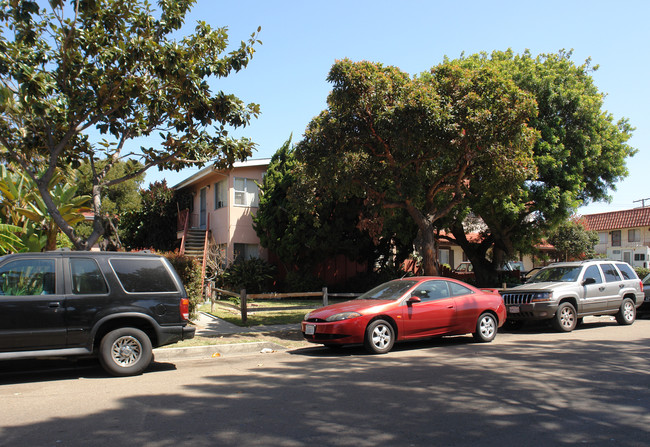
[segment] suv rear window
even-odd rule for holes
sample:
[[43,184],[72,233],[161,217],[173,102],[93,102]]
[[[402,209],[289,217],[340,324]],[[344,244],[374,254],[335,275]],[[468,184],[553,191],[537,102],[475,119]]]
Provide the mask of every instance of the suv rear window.
[[612,264],[601,264],[601,269],[602,269],[605,276],[606,282],[613,282],[620,281],[621,279],[620,274],[619,276],[618,272]]
[[104,294],[108,293],[108,288],[100,269],[95,260],[88,258],[71,258],[70,265],[72,277],[72,286],[74,294]]
[[135,258],[129,259],[122,259],[116,258],[109,261],[125,291],[129,293],[137,293],[174,292],[178,291],[177,287],[171,276],[169,271],[160,259]]
[[625,279],[628,280],[637,279],[636,275],[632,269],[628,264],[622,263],[617,263],[616,265]]

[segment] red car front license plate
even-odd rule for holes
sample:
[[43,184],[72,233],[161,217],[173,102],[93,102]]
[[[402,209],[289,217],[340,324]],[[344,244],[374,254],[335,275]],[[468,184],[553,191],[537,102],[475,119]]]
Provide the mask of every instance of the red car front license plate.
[[311,335],[315,334],[315,325],[309,324],[308,323],[305,327],[305,334],[307,335]]

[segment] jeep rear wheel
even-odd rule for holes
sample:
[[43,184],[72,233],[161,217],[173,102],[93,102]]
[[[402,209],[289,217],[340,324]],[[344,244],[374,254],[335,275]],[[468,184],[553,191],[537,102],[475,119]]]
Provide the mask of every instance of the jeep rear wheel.
[[619,324],[624,325],[630,325],[635,322],[636,316],[636,307],[633,301],[629,298],[625,298],[622,303],[618,313],[616,315],[616,319]]
[[576,311],[573,305],[568,302],[563,302],[558,308],[552,322],[555,329],[562,332],[570,332],[574,330],[577,324],[577,318]]
[[100,362],[105,370],[112,375],[117,376],[128,376],[141,374],[150,364],[153,358],[151,341],[147,335],[141,330],[134,328],[120,328],[110,332],[103,337],[100,344],[99,355]]

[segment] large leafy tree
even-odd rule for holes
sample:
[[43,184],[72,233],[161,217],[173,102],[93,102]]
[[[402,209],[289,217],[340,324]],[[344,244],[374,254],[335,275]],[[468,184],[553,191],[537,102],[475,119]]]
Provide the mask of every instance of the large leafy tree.
[[370,236],[359,228],[360,210],[364,205],[357,197],[347,201],[335,200],[329,191],[319,188],[316,180],[308,175],[303,164],[297,160],[289,139],[273,156],[262,185],[259,210],[254,217],[254,225],[262,245],[272,251],[284,264],[287,271],[298,268],[301,273],[308,276],[316,265],[332,256],[342,254],[353,260],[373,262],[375,256],[375,245]]
[[[50,0],[47,8],[41,8],[38,1],[0,0],[0,158],[15,162],[33,179],[52,218],[79,249],[89,249],[104,232],[102,196],[106,188],[138,175],[152,167],[175,170],[211,162],[223,168],[251,154],[254,144],[246,138],[234,139],[229,136],[229,129],[247,125],[260,111],[257,105],[244,103],[236,97],[222,92],[213,93],[207,81],[211,78],[222,78],[247,66],[258,40],[255,33],[239,47],[227,52],[228,36],[225,28],[213,28],[205,22],[198,22],[194,34],[179,39],[178,33],[194,0],[161,0],[156,11],[145,0]],[[85,239],[77,237],[72,226],[58,211],[47,187],[59,166],[69,163],[77,164],[90,163],[92,176],[92,204],[95,215],[92,235]],[[120,178],[108,179],[108,174],[116,162],[127,157],[138,158],[143,167]],[[161,141],[154,147],[143,145],[135,150],[135,138],[155,136]],[[103,139],[98,145],[90,133],[99,131]]]
[[436,224],[453,210],[466,196],[472,181],[499,172],[499,180],[505,189],[511,184],[517,184],[528,175],[532,165],[531,150],[536,135],[526,124],[536,114],[532,96],[519,89],[509,77],[489,66],[467,67],[456,61],[446,60],[429,72],[413,78],[396,68],[374,63],[343,60],[334,64],[327,78],[335,85],[328,99],[328,108],[310,123],[303,140],[297,146],[298,159],[321,179],[323,185],[340,197],[362,197],[368,206],[385,210],[403,209],[418,228],[417,246],[422,257],[425,274],[437,274],[434,232]]
[[606,199],[610,188],[627,175],[625,161],[637,151],[625,143],[631,136],[632,129],[626,119],[615,122],[612,116],[603,110],[603,95],[594,84],[592,73],[598,67],[592,67],[589,60],[579,66],[571,60],[571,53],[562,51],[556,54],[543,54],[535,57],[528,53],[520,55],[509,51],[467,56],[457,61],[460,66],[470,69],[489,66],[512,79],[518,87],[534,96],[539,113],[529,123],[539,134],[533,152],[535,170],[505,191],[494,182],[495,176],[485,177],[471,183],[466,199],[466,208],[482,219],[486,226],[481,240],[472,242],[467,239],[462,225],[463,211],[455,215],[455,222],[450,224],[455,238],[473,263],[478,282],[485,285],[492,282],[500,265],[519,251],[524,252],[530,249],[555,227],[568,219],[578,206],[586,202]]
[[123,236],[122,241],[126,247],[133,249],[148,249],[153,248],[160,251],[172,250],[177,248],[177,236],[176,238],[178,209],[188,208],[192,197],[187,193],[180,192],[168,187],[166,181],[150,183],[148,189],[140,189],[138,201],[142,204],[137,209],[129,210],[123,213],[119,223]]
[[581,222],[575,219],[569,219],[557,226],[550,235],[548,240],[555,248],[561,260],[566,261],[577,259],[586,259],[595,256],[595,247],[599,241],[598,233],[594,231],[588,231]]
[[[137,212],[142,206],[140,187],[144,179],[144,173],[137,176],[113,185],[105,189],[102,198],[102,210],[105,229],[100,245],[108,249],[118,249],[122,247],[122,238],[124,231],[120,226],[121,217],[128,213]],[[119,178],[130,177],[131,172],[141,172],[143,165],[133,160],[115,163],[106,176],[106,181],[111,181]],[[92,195],[93,183],[92,164],[84,163],[79,166],[78,184],[80,194]],[[78,235],[88,237],[92,232],[92,225],[83,224],[84,229],[77,226],[75,230]],[[100,160],[95,163],[101,170],[106,162]],[[127,237],[131,235],[133,231],[128,231]]]

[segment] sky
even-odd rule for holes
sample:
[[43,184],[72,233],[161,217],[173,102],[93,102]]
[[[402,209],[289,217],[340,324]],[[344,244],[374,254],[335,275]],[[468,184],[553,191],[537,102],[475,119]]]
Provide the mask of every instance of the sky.
[[[248,126],[232,135],[250,137],[258,146],[252,158],[270,158],[291,135],[294,143],[300,140],[310,120],[326,108],[326,100],[332,86],[325,80],[333,63],[338,59],[365,60],[395,66],[414,76],[440,63],[445,57],[456,58],[463,54],[511,49],[518,54],[530,49],[533,55],[556,52],[562,49],[573,50],[572,60],[578,65],[589,58],[599,68],[593,75],[596,86],[606,95],[603,108],[617,121],[625,116],[636,129],[628,143],[639,151],[627,161],[629,176],[617,184],[610,203],[594,203],[578,209],[580,215],[634,208],[642,205],[641,199],[650,207],[650,189],[646,183],[650,177],[650,81],[650,28],[647,22],[650,15],[650,1],[553,0],[541,2],[522,1],[360,0],[298,0],[294,1],[240,0],[236,2],[217,0],[198,0],[187,18],[183,32],[191,34],[197,21],[202,20],[214,27],[227,27],[232,50],[261,26],[258,38],[262,41],[247,68],[226,78],[211,82],[212,90],[234,94],[247,103],[258,103],[262,114]],[[179,173],[153,170],[147,172],[145,184],[165,178],[171,187],[199,170],[190,168]]]

